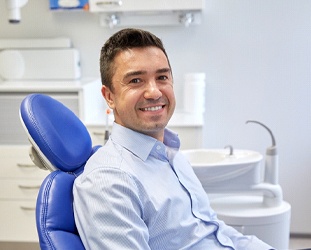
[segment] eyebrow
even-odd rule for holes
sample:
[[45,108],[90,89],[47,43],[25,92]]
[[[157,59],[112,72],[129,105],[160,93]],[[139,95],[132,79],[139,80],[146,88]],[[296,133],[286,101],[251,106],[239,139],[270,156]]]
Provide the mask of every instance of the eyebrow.
[[169,68],[164,68],[157,70],[156,73],[171,73],[171,69]]
[[[129,72],[124,75],[124,79],[130,77],[140,75],[146,74],[147,72],[148,71],[141,70],[139,71],[133,71]],[[171,69],[169,68],[163,68],[156,70],[157,75],[159,73],[170,73],[171,71]]]

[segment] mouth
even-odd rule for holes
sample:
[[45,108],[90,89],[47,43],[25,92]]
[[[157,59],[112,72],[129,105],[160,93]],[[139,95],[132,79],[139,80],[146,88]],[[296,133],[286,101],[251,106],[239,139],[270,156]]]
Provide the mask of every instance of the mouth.
[[153,112],[163,109],[165,105],[158,105],[160,106],[156,106],[144,108],[139,109],[142,111],[149,111]]

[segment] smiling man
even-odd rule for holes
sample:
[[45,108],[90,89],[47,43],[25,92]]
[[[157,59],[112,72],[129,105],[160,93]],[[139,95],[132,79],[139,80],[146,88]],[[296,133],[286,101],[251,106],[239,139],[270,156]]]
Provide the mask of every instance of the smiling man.
[[[115,56],[113,67],[114,72],[109,84],[103,83],[102,93],[108,103],[109,107],[113,109],[116,123],[123,126],[153,137],[163,142],[163,133],[166,126],[174,111],[175,105],[175,99],[174,95],[172,74],[168,60],[166,56],[161,49],[153,46],[139,47],[128,48]],[[102,56],[102,64],[106,63],[105,53]]]
[[179,151],[180,143],[178,136],[166,128],[175,108],[172,71],[166,52],[160,39],[149,32],[136,29],[125,29],[116,33],[106,42],[101,51],[100,64],[102,83],[102,94],[110,108],[113,109],[115,120],[109,141],[93,155],[85,166],[85,170],[76,180],[73,188],[75,219],[80,236],[86,249],[137,250],[171,250],[192,249],[196,250],[237,249],[263,250],[272,248],[254,236],[244,236],[218,219],[215,213],[211,208],[206,194],[189,163]]

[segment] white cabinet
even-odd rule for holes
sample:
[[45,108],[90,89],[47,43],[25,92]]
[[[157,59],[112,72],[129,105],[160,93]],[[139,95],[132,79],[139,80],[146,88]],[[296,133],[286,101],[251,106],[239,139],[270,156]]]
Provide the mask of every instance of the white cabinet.
[[28,155],[29,146],[7,145],[0,145],[0,156],[1,160],[0,177],[0,242],[38,242],[35,220],[35,212],[36,198],[42,181],[49,172],[40,169],[32,163]]
[[128,0],[124,1],[118,0],[89,0],[89,12],[100,13],[100,25],[112,28],[116,26],[152,26],[183,25],[187,26],[201,23],[201,15],[205,6],[205,0]]
[[33,93],[41,93],[49,95],[57,99],[63,103],[75,113],[79,116],[82,121],[87,122],[95,117],[100,116],[105,110],[105,103],[101,95],[101,84],[100,80],[90,79],[79,81],[10,81],[0,82],[0,145],[4,144],[9,145],[24,144],[28,144],[27,136],[22,127],[19,117],[19,110],[20,104],[26,95]]
[[194,10],[202,11],[205,6],[205,0],[168,0],[170,1],[164,0],[129,0],[123,1],[117,0],[113,1],[109,0],[89,0],[90,10],[92,12],[110,12],[114,13],[117,12],[147,12],[145,11],[153,12],[158,11],[165,12],[172,11],[170,12],[183,10],[185,11]]
[[38,237],[36,228],[35,215],[36,200],[40,185],[45,177],[49,172],[40,169],[33,164],[29,156],[28,152],[30,145],[19,118],[19,110],[20,104],[26,95],[33,93],[43,93],[51,96],[59,100],[72,110],[82,121],[86,122],[100,115],[105,112],[105,104],[100,92],[101,84],[99,80],[90,79],[79,81],[51,81],[47,82],[41,81],[18,81],[14,82],[10,81],[0,82],[0,157],[1,161],[0,176],[0,249],[16,249],[17,244],[27,244],[19,249],[23,249],[28,245],[38,248]]

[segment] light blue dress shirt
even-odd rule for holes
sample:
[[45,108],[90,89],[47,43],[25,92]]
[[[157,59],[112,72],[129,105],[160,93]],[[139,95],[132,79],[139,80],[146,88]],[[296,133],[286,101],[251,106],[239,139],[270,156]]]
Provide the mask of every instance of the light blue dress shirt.
[[180,143],[177,135],[166,129],[163,143],[153,138],[123,127],[114,123],[110,140],[90,158],[83,173],[76,179],[73,190],[75,219],[80,236],[86,249],[137,250],[175,250],[190,249],[197,250],[238,249],[263,250],[272,248],[254,236],[244,236],[218,219],[215,213],[211,208],[206,194],[188,162],[179,151]]

